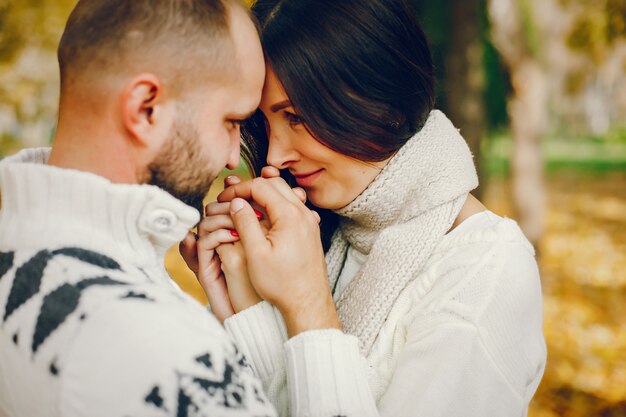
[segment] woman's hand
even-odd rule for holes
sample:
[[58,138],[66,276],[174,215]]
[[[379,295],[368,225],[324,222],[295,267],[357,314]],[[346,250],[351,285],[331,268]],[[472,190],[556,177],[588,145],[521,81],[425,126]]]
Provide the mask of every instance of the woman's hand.
[[[190,232],[180,244],[179,249],[180,253],[187,265],[194,273],[204,291],[207,296],[211,309],[217,318],[223,323],[225,319],[233,315],[235,312],[230,302],[225,278],[222,272],[218,255],[215,252],[208,263],[203,255],[200,262],[199,258],[197,237],[194,233]],[[199,265],[203,265],[201,271]],[[204,255],[209,255],[206,251]]]
[[[190,269],[194,272],[201,286],[206,294],[212,311],[221,322],[235,313],[229,297],[226,279],[222,271],[222,266],[216,248],[222,244],[228,244],[238,241],[239,237],[230,231],[235,227],[227,213],[204,217],[198,226],[198,235],[197,240],[191,232],[181,243],[179,247],[180,253]],[[229,206],[226,202],[220,209],[208,205],[204,211],[224,212],[228,213]]]
[[220,258],[222,270],[226,279],[229,297],[235,313],[242,311],[262,301],[261,297],[257,293],[250,281],[248,273],[245,254],[242,246],[240,242],[236,242],[231,244],[222,244],[215,249]]
[[[179,246],[180,252],[187,265],[196,275],[209,300],[212,310],[221,322],[232,315],[261,301],[261,297],[256,292],[248,276],[245,253],[237,235],[232,233],[234,225],[230,219],[229,203],[212,203],[206,206],[205,211],[206,216],[201,222],[198,228],[199,235],[196,239],[191,232]],[[278,169],[271,167],[265,167],[262,171],[262,176],[268,179],[285,193],[290,189],[291,195],[303,202],[306,201],[306,194],[302,188],[291,189],[280,177]],[[234,175],[226,178],[224,182],[225,190],[223,194],[227,193],[228,188],[241,183],[241,179]],[[266,233],[270,224],[264,219],[260,224]],[[263,215],[260,211],[255,209],[256,216],[260,221]]]
[[[237,236],[230,215],[229,203],[212,203],[207,205],[205,211],[207,216],[203,220],[199,229],[199,242],[207,239],[206,247],[213,246],[209,241],[212,235],[225,231],[237,240],[223,243],[215,247],[226,284],[229,299],[235,313],[243,310],[262,301],[254,289],[249,279],[246,262],[246,256]],[[260,222],[263,230],[268,231],[260,211],[256,211],[255,215]],[[202,243],[198,250],[202,250]]]
[[[217,318],[223,323],[225,319],[236,313],[231,301],[228,291],[227,281],[222,269],[221,261],[216,250],[219,245],[225,243],[237,242],[239,239],[237,235],[230,232],[234,227],[228,213],[228,204],[222,205],[221,210],[209,204],[205,209],[205,215],[209,216],[212,210],[217,215],[210,219],[204,218],[198,226],[198,235],[190,232],[179,245],[179,251],[185,262],[195,275],[208,298],[211,309]],[[223,180],[225,187],[242,181],[234,175]]]
[[[284,190],[288,187],[287,183],[280,177],[280,171],[276,168],[272,166],[265,166],[261,171],[261,177],[267,179],[275,179],[277,180],[272,180],[275,185],[280,188]],[[291,189],[291,190],[296,197],[304,204],[307,198],[306,192],[303,188],[299,187],[295,187]],[[234,182],[230,185],[234,185],[240,182]],[[284,186],[287,185],[287,187]]]
[[208,299],[212,311],[222,323],[234,314],[262,301],[251,284],[248,276],[243,249],[236,234],[230,233],[235,229],[232,223],[221,223],[226,228],[213,229],[220,226],[219,222],[224,221],[223,212],[229,218],[229,204],[225,203],[219,207],[214,204],[207,205],[206,210],[213,213],[216,217],[212,218],[210,214],[202,220],[198,227],[199,233],[197,239],[191,232],[179,246],[180,252],[187,265],[195,274]]
[[[246,256],[242,244],[239,242],[221,244],[215,249],[221,262],[221,269],[224,274],[231,304],[236,313],[256,304],[262,300],[251,283],[248,273],[246,262]],[[227,215],[230,217],[229,205],[217,203],[207,205],[205,210],[206,216],[220,216]],[[252,203],[255,212],[265,233],[269,230],[269,224],[263,214],[256,205]],[[265,167],[262,171],[263,178],[280,178],[280,173],[278,169],[271,167]],[[226,178],[224,182],[225,189],[231,186],[241,183],[241,179],[234,175]],[[302,201],[306,201],[306,195],[302,189],[293,189],[292,191]],[[234,224],[227,226],[234,231]]]
[[[260,296],[278,307],[285,319],[290,337],[307,330],[327,328],[341,328],[329,288],[319,230],[319,216],[307,208],[284,180],[275,178],[259,178],[229,187],[217,199],[222,202],[231,201],[230,209],[232,218],[245,251],[250,281]],[[271,225],[267,235],[259,225],[252,207],[246,200],[254,200],[267,214]]]

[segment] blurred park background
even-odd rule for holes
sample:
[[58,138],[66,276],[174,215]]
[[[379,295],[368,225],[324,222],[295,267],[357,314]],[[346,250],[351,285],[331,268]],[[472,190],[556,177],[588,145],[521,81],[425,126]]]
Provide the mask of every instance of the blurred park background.
[[[529,413],[530,417],[626,416],[626,0],[413,0],[432,45],[438,76],[438,107],[443,109],[458,126],[472,148],[481,171],[480,197],[497,213],[517,219],[537,249],[544,291],[545,331],[549,350],[548,367]],[[58,73],[55,51],[65,21],[76,0],[0,0],[0,158],[25,147],[49,145],[54,128],[58,96]],[[168,268],[183,288],[202,302],[206,302],[195,281],[173,249],[168,257]],[[209,197],[214,196],[222,182],[218,180]]]

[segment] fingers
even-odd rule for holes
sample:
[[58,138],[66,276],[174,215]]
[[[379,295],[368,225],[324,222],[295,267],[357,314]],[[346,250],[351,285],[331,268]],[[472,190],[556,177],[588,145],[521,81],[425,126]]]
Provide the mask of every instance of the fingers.
[[307,198],[306,191],[303,189],[299,187],[296,187],[291,190],[302,203],[306,203]]
[[242,253],[234,249],[234,244],[224,244],[218,246],[215,250],[220,258],[223,265],[225,259],[230,266],[240,269],[242,269],[245,264],[245,258]]
[[197,255],[198,269],[196,275],[200,284],[207,296],[212,311],[221,322],[234,314],[234,309],[230,301],[225,278],[221,270],[219,259],[214,250],[223,240],[234,239],[227,231],[222,229],[200,238],[197,242]]
[[213,202],[208,204],[205,206],[205,216],[208,216],[224,214],[229,214],[230,210],[229,211],[230,205],[228,202],[220,203],[217,202]]
[[224,179],[224,188],[233,185],[240,183],[242,181],[240,177],[236,175],[230,175]]
[[[212,203],[206,206],[205,211],[208,217],[202,219],[198,226],[198,234],[201,238],[219,229],[228,229],[232,232],[235,228],[234,224],[230,215],[230,202],[225,203]],[[256,216],[259,221],[263,220],[266,217],[261,210],[261,208],[252,203],[253,208]],[[237,236],[235,233],[233,236]]]
[[203,238],[207,235],[221,229],[235,229],[234,224],[229,214],[223,214],[221,215],[213,215],[202,219],[198,226],[198,237]]
[[245,255],[241,247],[237,248],[234,244],[225,244],[218,246],[215,250],[219,257],[222,269],[227,279],[227,283],[234,279],[238,280],[247,279],[247,268]]
[[185,238],[180,242],[179,247],[179,251],[183,259],[189,268],[194,274],[198,275],[198,262],[197,247],[197,243],[195,235],[190,231]]
[[278,168],[271,166],[265,166],[261,171],[261,176],[264,178],[273,178],[280,177],[280,171]]
[[[294,202],[302,202],[302,196],[304,193],[304,198],[306,201],[306,194],[301,188],[292,189],[283,178],[270,178],[268,179],[263,179],[272,186],[284,196],[288,200]],[[299,190],[297,194],[293,191]]]
[[[215,250],[215,248],[221,244],[228,243],[233,243],[239,240],[238,236],[233,235],[229,229],[219,229],[199,236],[197,243],[198,262],[203,265],[203,260],[201,257],[203,252],[211,252]],[[209,256],[213,256],[212,252]]]
[[217,201],[221,203],[230,202],[235,198],[241,198],[247,200],[251,200],[252,190],[252,180],[250,181],[246,181],[242,183],[236,184],[224,189],[217,197]]
[[231,215],[245,251],[248,254],[250,254],[267,247],[268,243],[265,237],[265,233],[256,216],[253,209],[248,202],[240,198],[236,198],[231,203]]
[[236,312],[241,311],[256,304],[262,300],[254,288],[250,280],[247,267],[246,258],[241,243],[229,244],[217,246],[216,251],[220,258],[222,270],[226,279],[229,296],[231,304]]
[[[283,196],[283,202],[290,202],[301,209],[305,209],[304,204],[306,201],[306,192],[301,188],[297,187],[293,189],[281,178],[277,176],[281,173],[274,167],[265,167],[262,171],[263,178],[257,178],[251,181],[241,182],[238,177],[233,178],[229,181],[232,185],[224,190],[218,197],[219,203],[215,203],[207,206],[206,210],[207,214],[225,213],[226,203],[237,198],[241,198],[250,201],[260,209],[257,211],[267,212],[266,207],[269,200],[267,200],[268,196],[272,195],[275,197],[269,197],[279,203],[279,195]],[[221,227],[230,228],[224,218],[220,224],[216,218],[214,229]],[[318,224],[320,221],[318,214],[313,212],[311,215]],[[269,187],[274,188],[279,194],[271,192]],[[274,212],[279,207],[275,205]],[[263,216],[259,216],[259,221],[262,217]]]
[[[299,187],[291,188],[282,178],[273,176],[271,177],[265,177],[243,182],[236,182],[226,188],[218,195],[217,200],[221,203],[232,201],[235,198],[242,198],[246,200],[253,200],[253,191],[254,183],[262,181],[268,181],[288,199],[292,201],[298,200],[302,203],[305,203],[307,198],[305,190]],[[272,167],[265,167],[276,169]]]
[[[261,169],[261,176],[267,179],[276,178],[280,177],[280,171],[278,168],[271,166],[267,166]],[[298,198],[302,203],[305,203],[307,198],[305,190],[300,187],[296,187],[291,190]]]
[[235,312],[229,297],[226,281],[223,274],[219,274],[218,279],[212,280],[199,280],[206,294],[211,310],[222,324],[226,319],[235,314]]
[[269,179],[263,178],[255,178],[255,179],[231,186],[223,191],[218,197],[218,201],[222,202],[231,201],[235,198],[241,198],[245,200],[253,200],[261,205],[262,208],[264,205],[258,197],[259,191],[268,187],[274,188],[277,192],[283,196],[283,199],[298,204],[302,204],[302,200],[296,195],[285,181],[281,178],[273,178]]

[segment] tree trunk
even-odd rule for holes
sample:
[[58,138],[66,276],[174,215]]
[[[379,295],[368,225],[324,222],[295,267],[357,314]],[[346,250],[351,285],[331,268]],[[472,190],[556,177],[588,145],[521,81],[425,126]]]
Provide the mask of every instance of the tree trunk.
[[516,216],[519,221],[520,225],[531,242],[536,245],[544,232],[545,224],[545,195],[543,185],[543,161],[540,144],[545,131],[546,123],[546,100],[545,75],[537,63],[529,59],[519,63],[511,74],[514,94],[509,100],[509,112],[511,119],[511,131],[514,139],[511,160],[513,194]]
[[[449,46],[446,62],[446,79],[447,111],[450,118],[461,131],[469,146],[474,156],[474,160],[482,183],[480,152],[480,144],[485,131],[485,106],[483,96],[485,82],[484,78],[483,53],[480,24],[481,18],[480,14],[485,0],[452,0],[449,10]],[[480,187],[472,193],[480,199]]]
[[[526,16],[522,15],[520,2],[513,0],[489,0],[489,12],[491,24],[491,34],[494,44],[500,53],[510,72],[514,92],[509,99],[509,114],[511,121],[511,132],[513,140],[513,150],[511,163],[514,205],[517,219],[528,238],[536,247],[543,233],[545,225],[545,194],[543,180],[543,163],[541,154],[540,143],[546,129],[547,100],[545,72],[539,62],[536,51],[533,52],[523,28],[529,26],[526,20],[532,17],[531,10],[525,10]],[[527,3],[532,8],[532,0]]]

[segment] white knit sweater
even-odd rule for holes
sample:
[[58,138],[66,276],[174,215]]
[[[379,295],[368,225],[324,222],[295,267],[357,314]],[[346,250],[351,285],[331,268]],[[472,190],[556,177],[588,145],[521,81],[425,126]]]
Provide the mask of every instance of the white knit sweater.
[[[457,194],[470,184],[473,172],[464,171],[469,157],[466,147],[457,145],[461,139],[441,113],[435,113],[423,131],[396,156],[368,189],[340,213],[345,216],[327,259],[332,288],[341,271],[348,247],[353,246],[367,257],[363,268],[346,288],[336,299],[349,300],[352,293],[360,295],[342,306],[343,317],[352,323],[350,329],[359,335],[361,348],[358,354],[342,351],[339,333],[315,350],[286,341],[283,319],[271,305],[262,302],[228,319],[226,328],[249,358],[281,415],[295,415],[312,403],[326,404],[337,385],[354,383],[334,363],[349,363],[351,367],[362,367],[368,375],[369,390],[356,392],[355,402],[377,404],[367,415],[447,417],[523,416],[543,374],[546,352],[542,328],[541,287],[533,249],[514,221],[500,219],[477,230],[459,230],[454,233],[444,234],[459,210]],[[385,265],[390,259],[371,259],[381,252],[392,254],[395,265],[373,269],[369,264]],[[417,266],[415,257],[421,250],[429,250]],[[433,218],[448,224],[428,228]],[[423,239],[434,240],[433,248],[426,249]],[[397,236],[394,250],[394,239],[381,243],[381,237]],[[332,386],[323,383],[330,378],[340,382]],[[416,272],[411,276],[401,275],[411,267]],[[307,376],[292,377],[294,372],[306,372]],[[458,181],[455,186],[446,185],[446,179]],[[403,285],[396,297],[391,289]],[[429,202],[434,202],[435,214],[429,208]],[[383,319],[381,325],[376,324],[380,313]],[[330,363],[324,360],[329,356],[336,358]],[[301,362],[303,357],[308,358],[307,367]],[[366,284],[370,291],[358,291]],[[409,281],[406,285],[399,284],[399,279]]]
[[[226,320],[226,328],[250,359],[253,367],[263,379],[266,391],[281,415],[289,415],[288,396],[296,409],[312,402],[322,404],[332,395],[331,388],[322,384],[329,376],[350,383],[330,364],[315,359],[327,357],[327,351],[334,350],[334,361],[365,367],[369,377],[370,392],[360,392],[355,401],[376,401],[380,416],[393,417],[413,416],[444,417],[524,416],[543,374],[546,361],[546,350],[542,330],[541,289],[532,247],[512,220],[505,219],[488,228],[455,234],[444,238],[435,250],[423,273],[405,289],[395,303],[368,356],[346,352],[330,343],[304,353],[295,351],[299,346],[287,343],[283,321],[273,307],[263,302]],[[310,376],[301,379],[310,381],[308,386],[298,385],[298,378],[291,378],[287,387],[287,374],[295,372],[295,367],[310,372]],[[299,360],[303,355],[313,359],[308,367],[301,366]]]
[[[27,150],[0,162],[0,191],[3,199],[0,214],[0,417],[248,416],[275,416],[276,411],[263,392],[260,381],[254,375],[222,326],[206,309],[173,285],[163,266],[164,252],[181,239],[198,221],[198,212],[154,186],[114,184],[93,174],[47,166],[48,149]],[[325,409],[314,404],[301,415],[333,416],[338,408],[357,416],[364,406],[350,401],[367,383],[362,381],[360,386],[346,385],[337,389],[340,406]],[[314,349],[334,335],[332,331],[305,332],[304,337],[290,342],[295,349]],[[352,337],[343,337],[340,349],[358,356],[357,340]],[[346,368],[343,373],[358,381],[365,379],[362,369]]]

